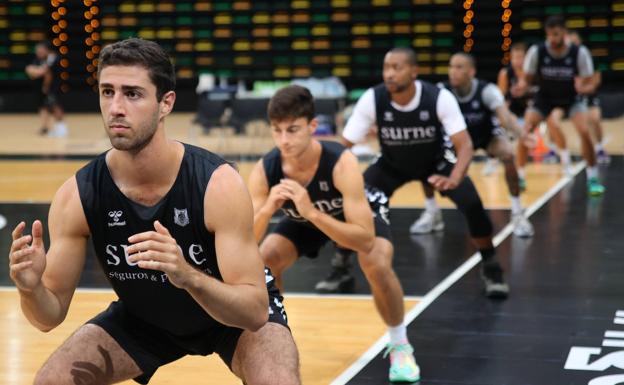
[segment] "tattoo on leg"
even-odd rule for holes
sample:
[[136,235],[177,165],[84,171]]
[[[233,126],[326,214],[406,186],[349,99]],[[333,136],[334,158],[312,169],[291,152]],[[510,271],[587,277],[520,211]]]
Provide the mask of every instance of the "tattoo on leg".
[[74,384],[79,385],[95,385],[108,384],[112,382],[113,374],[113,363],[109,352],[100,345],[98,345],[98,350],[104,359],[104,370],[103,370],[93,363],[85,361],[77,361],[72,364],[72,368],[70,372],[73,378]]

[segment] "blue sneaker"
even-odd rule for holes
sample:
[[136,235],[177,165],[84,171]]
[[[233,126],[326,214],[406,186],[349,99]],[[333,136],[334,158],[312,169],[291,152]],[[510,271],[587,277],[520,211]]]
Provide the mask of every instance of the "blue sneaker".
[[383,357],[390,355],[390,359],[389,380],[392,382],[415,382],[420,380],[420,369],[415,360],[413,353],[413,347],[408,343],[398,345],[388,344]]

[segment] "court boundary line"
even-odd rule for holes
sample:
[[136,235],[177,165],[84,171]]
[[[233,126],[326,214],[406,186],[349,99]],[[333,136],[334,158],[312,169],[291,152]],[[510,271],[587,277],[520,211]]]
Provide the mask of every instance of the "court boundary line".
[[[406,327],[411,323],[440,296],[482,260],[479,252],[475,252],[474,254],[422,297],[422,300],[406,313],[404,319]],[[374,344],[344,371],[329,384],[332,385],[344,385],[353,378],[382,351],[389,341],[389,333],[386,331]],[[525,209],[525,216],[528,218],[532,215],[575,178],[586,166],[586,161],[580,161],[572,167],[571,175],[565,175],[530,206]],[[511,223],[509,223],[494,236],[493,241],[495,248],[512,233],[513,229]]]

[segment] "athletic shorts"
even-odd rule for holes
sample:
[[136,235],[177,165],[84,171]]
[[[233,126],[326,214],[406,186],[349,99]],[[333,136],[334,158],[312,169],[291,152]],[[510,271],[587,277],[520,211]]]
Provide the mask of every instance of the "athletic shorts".
[[[484,208],[481,200],[475,187],[470,178],[466,176],[455,189],[440,192],[440,194],[447,197],[452,200],[457,207],[463,214],[468,224],[469,230],[472,237],[477,238],[488,237],[492,235],[493,229],[491,221]],[[406,183],[417,179],[423,183],[428,183],[427,178],[433,174],[437,174],[449,177],[455,165],[445,160],[439,162],[427,172],[416,177],[404,175],[399,171],[393,168],[385,161],[382,156],[374,163],[368,167],[364,173],[365,182],[368,186],[372,186],[382,191],[387,197],[391,197],[395,190]]]
[[[174,335],[139,318],[127,311],[123,302],[119,300],[111,303],[107,309],[86,323],[101,326],[136,363],[143,373],[133,380],[141,384],[147,384],[158,368],[188,355],[209,355],[216,352],[231,370],[232,359],[240,336],[243,332],[243,329],[217,324],[204,332],[183,336]],[[269,321],[280,324],[288,328],[286,312],[282,303],[283,299],[273,281],[266,284],[269,291]]]
[[473,144],[474,150],[481,149],[487,151],[489,145],[492,140],[497,137],[501,137],[506,138],[505,131],[500,127],[494,127],[491,132],[485,135],[476,135],[470,134]]
[[597,94],[593,94],[586,97],[588,108],[592,108],[596,107],[600,108],[601,106],[600,99],[598,95]]
[[528,109],[536,111],[541,114],[544,119],[556,108],[563,108],[566,117],[571,117],[580,112],[587,112],[587,99],[579,96],[566,102],[554,102],[538,95],[534,98],[534,104]]
[[[320,250],[326,243],[332,240],[321,231],[315,227],[303,222],[296,222],[284,216],[278,223],[273,233],[282,235],[294,244],[300,257],[304,256],[310,258],[317,258]],[[376,209],[373,207],[375,234],[376,237],[384,238],[392,242],[391,230],[388,218],[388,209],[387,205],[379,205]]]

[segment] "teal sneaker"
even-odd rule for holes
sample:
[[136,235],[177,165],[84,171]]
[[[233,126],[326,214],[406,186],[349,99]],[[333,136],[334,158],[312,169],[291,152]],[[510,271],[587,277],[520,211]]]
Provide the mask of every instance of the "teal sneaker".
[[526,190],[527,186],[526,179],[522,177],[519,177],[518,182],[519,188],[521,192],[527,191]]
[[408,343],[397,345],[388,344],[383,357],[390,355],[390,359],[389,380],[392,382],[415,382],[420,380],[420,369],[415,360],[413,353],[413,347]]
[[605,192],[605,187],[599,182],[598,178],[590,178],[588,181],[588,191],[591,196],[596,196],[601,195]]

